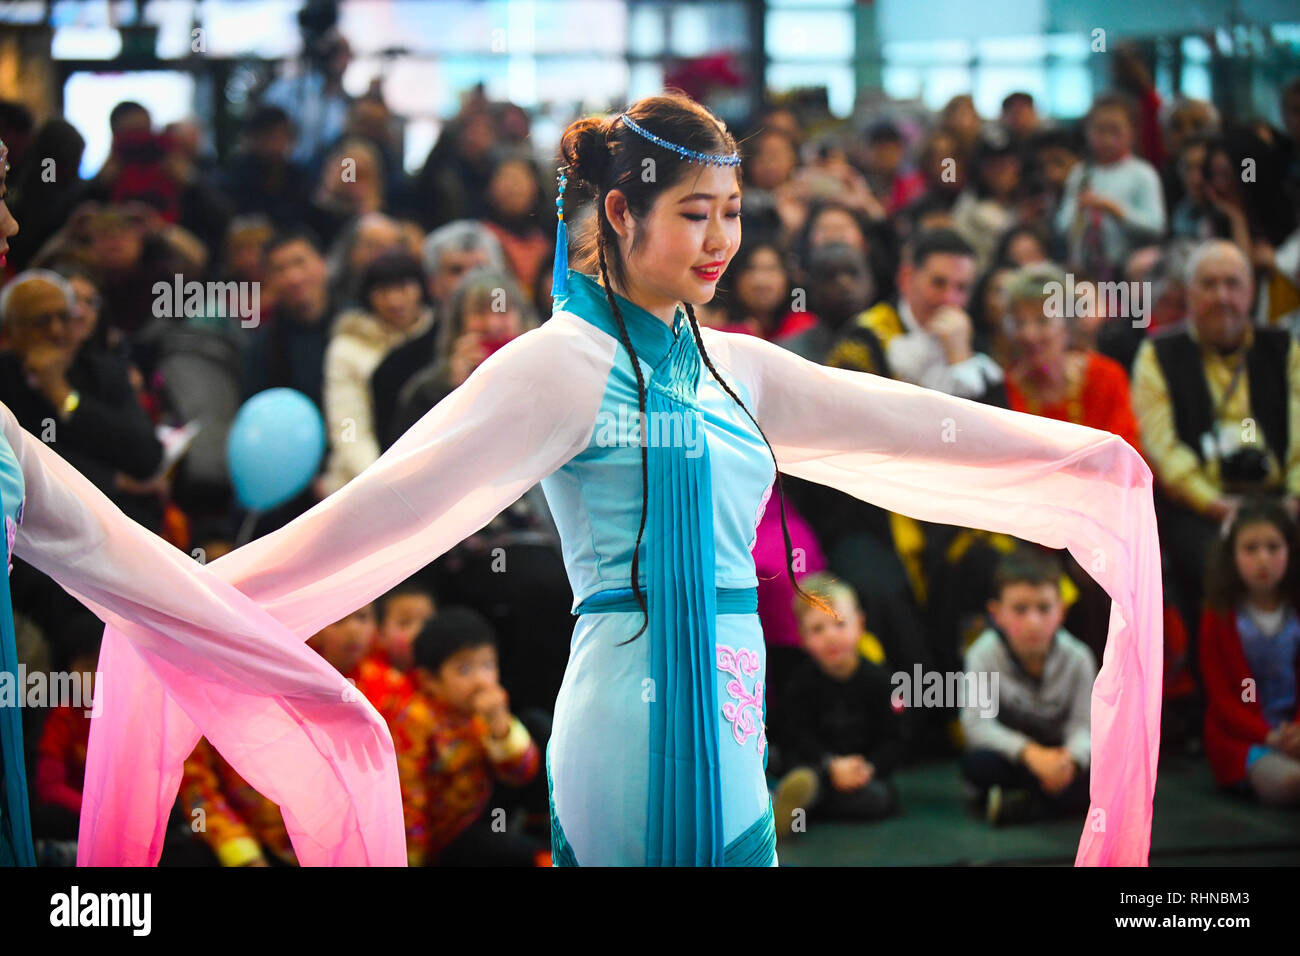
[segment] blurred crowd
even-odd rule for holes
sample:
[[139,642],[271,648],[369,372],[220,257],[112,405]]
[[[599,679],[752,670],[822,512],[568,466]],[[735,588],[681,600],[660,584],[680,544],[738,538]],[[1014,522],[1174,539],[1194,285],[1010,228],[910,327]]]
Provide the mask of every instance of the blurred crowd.
[[[1300,573],[1293,564],[1300,479],[1300,77],[1278,90],[1283,130],[1261,120],[1220,116],[1209,102],[1161,97],[1138,59],[1119,55],[1113,85],[1073,122],[1047,120],[1028,93],[1009,90],[998,116],[981,117],[967,94],[933,115],[882,105],[863,121],[832,123],[772,104],[735,132],[743,150],[743,241],[701,323],[765,338],[812,360],[1114,432],[1139,450],[1154,472],[1165,572],[1165,751],[1208,761],[1217,784],[1268,803],[1300,805]],[[238,149],[223,163],[204,155],[196,122],[157,127],[143,105],[123,101],[111,111],[112,153],[93,179],[78,176],[85,141],[71,123],[0,103],[0,137],[10,146],[7,202],[21,230],[9,238],[0,311],[0,398],[34,435],[56,425],[55,449],[137,521],[203,561],[277,528],[349,482],[499,347],[550,318],[555,231],[553,161],[534,147],[527,110],[468,94],[415,175],[405,173],[397,127],[382,94],[349,97],[327,82],[271,89],[245,113]],[[1074,559],[990,532],[917,522],[822,487],[787,479],[789,528],[812,586],[836,603],[843,622],[792,600],[778,515],[763,514],[754,547],[766,639],[772,787],[783,834],[801,806],[832,816],[871,820],[897,811],[892,772],[912,761],[956,757],[974,808],[995,822],[1087,808],[1088,695],[1105,647],[1111,601]],[[546,863],[550,820],[540,754],[567,659],[572,600],[547,502],[535,487],[482,530],[377,602],[323,631],[310,643],[388,718],[398,746],[411,863]],[[316,478],[293,502],[249,518],[232,494],[222,449],[233,415],[247,398],[274,386],[297,389],[321,410],[329,446]],[[294,860],[279,814],[203,742],[188,761],[164,862],[280,865]],[[88,719],[75,708],[27,718],[35,832],[50,861],[75,841]],[[16,559],[12,583],[21,657],[31,669],[93,669],[99,628],[62,590]],[[994,670],[1003,676],[1001,713],[899,702],[889,675]],[[195,420],[205,427],[180,454],[176,429]],[[494,549],[509,549],[510,572],[493,568]]]

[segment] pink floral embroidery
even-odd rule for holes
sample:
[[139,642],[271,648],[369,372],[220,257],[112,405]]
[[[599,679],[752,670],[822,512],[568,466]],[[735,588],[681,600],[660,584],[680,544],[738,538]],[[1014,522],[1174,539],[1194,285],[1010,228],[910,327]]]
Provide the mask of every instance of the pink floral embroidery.
[[21,524],[25,502],[25,497],[16,511],[16,520],[6,515],[5,519],[8,571],[12,573],[12,561],[13,549],[19,524]]
[[765,726],[762,721],[763,705],[763,681],[756,681],[753,692],[747,691],[744,678],[754,676],[760,669],[759,657],[756,653],[745,648],[735,649],[720,643],[717,647],[717,668],[733,676],[726,684],[727,693],[735,699],[724,704],[722,710],[724,717],[732,723],[733,736],[742,747],[752,735],[758,734],[758,752],[761,756],[765,752],[766,741]]

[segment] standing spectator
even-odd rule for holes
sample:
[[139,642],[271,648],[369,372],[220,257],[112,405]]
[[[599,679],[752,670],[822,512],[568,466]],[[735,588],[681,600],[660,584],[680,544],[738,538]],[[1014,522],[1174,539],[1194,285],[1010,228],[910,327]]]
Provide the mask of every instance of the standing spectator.
[[969,184],[959,197],[952,211],[955,229],[975,250],[978,268],[983,269],[991,264],[999,237],[1015,223],[1021,187],[1021,155],[1019,149],[1005,132],[996,130],[982,136],[976,143],[971,162],[972,176]]
[[318,31],[304,20],[313,5],[306,5],[298,16],[303,29],[303,59],[294,73],[274,80],[263,95],[263,102],[281,107],[294,118],[299,134],[292,158],[312,171],[327,146],[344,133],[350,98],[342,86],[342,78],[351,59],[350,44],[334,26]]
[[1165,121],[1164,136],[1167,159],[1161,174],[1167,210],[1172,215],[1174,209],[1186,195],[1186,177],[1181,168],[1181,158],[1187,145],[1193,140],[1205,141],[1219,132],[1219,116],[1213,105],[1205,101],[1193,99],[1182,99],[1174,104]]
[[1107,280],[1115,276],[1131,249],[1161,239],[1165,230],[1164,203],[1158,175],[1150,163],[1131,154],[1136,124],[1132,106],[1121,97],[1109,95],[1096,98],[1085,119],[1089,158],[1072,168],[1055,220],[1055,227],[1067,243],[1069,264],[1096,279]]

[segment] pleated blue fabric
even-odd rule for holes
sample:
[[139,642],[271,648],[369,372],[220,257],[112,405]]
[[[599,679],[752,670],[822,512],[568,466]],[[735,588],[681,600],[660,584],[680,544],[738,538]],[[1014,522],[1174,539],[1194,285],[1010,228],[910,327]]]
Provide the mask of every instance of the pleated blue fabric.
[[[20,703],[16,695],[11,706],[0,706],[0,765],[2,772],[0,791],[0,865],[35,866],[35,857],[31,834]],[[4,555],[5,573],[0,576],[0,671],[18,696],[25,693],[25,688],[20,684],[16,644],[8,575],[8,531],[10,523],[20,519],[21,491],[21,472],[4,438],[0,438],[0,508],[4,520],[5,548]]]
[[[711,474],[707,441],[691,441],[704,432],[696,398],[703,362],[683,312],[679,307],[672,330],[659,318],[619,296],[625,325],[638,358],[653,369],[646,384],[646,418],[640,422],[647,451],[649,486],[644,544],[648,629],[651,675],[657,696],[650,712],[649,775],[645,863],[650,866],[721,866],[725,861],[715,668],[717,603]],[[565,298],[554,305],[577,313],[622,341],[603,289],[593,277],[568,269]]]

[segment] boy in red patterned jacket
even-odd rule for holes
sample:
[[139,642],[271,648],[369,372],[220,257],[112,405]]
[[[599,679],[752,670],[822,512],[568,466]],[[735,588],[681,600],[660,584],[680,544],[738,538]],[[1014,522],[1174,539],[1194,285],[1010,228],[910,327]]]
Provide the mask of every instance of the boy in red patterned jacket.
[[359,665],[356,678],[357,687],[387,721],[407,705],[415,689],[412,673],[414,664],[412,648],[415,637],[435,612],[435,603],[426,585],[413,578],[396,585],[379,600],[381,610],[378,630],[372,648]]
[[540,750],[523,724],[509,712],[507,694],[499,684],[495,639],[488,621],[467,607],[444,608],[424,626],[413,646],[417,689],[408,704],[391,721],[402,792],[410,865],[544,865],[549,862],[545,847],[530,837],[507,832],[500,808],[486,814],[495,779],[518,787],[530,781],[540,768]]

